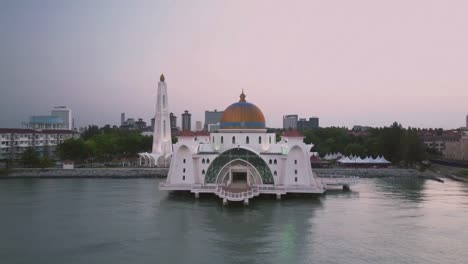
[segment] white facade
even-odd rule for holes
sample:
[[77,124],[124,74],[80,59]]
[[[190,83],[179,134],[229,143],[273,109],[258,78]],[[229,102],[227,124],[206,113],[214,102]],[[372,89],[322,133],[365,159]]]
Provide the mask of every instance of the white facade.
[[207,133],[203,134],[184,131],[178,138],[178,142],[175,145],[166,182],[160,184],[160,190],[189,191],[197,196],[201,193],[212,193],[222,198],[223,202],[232,201],[242,201],[246,203],[252,198],[261,194],[272,194],[279,198],[286,193],[321,193],[325,192],[325,187],[312,171],[310,159],[312,145],[303,143],[303,136],[296,131],[289,131],[285,133],[279,142],[277,142],[275,133],[266,133],[263,113],[253,104],[246,102],[244,93],[242,93],[239,102],[231,105],[225,110],[221,119],[221,127],[217,133]]
[[[303,144],[303,137],[286,135],[277,143],[275,133],[258,132],[254,133],[244,133],[220,132],[210,134],[210,136],[182,135],[174,146],[174,153],[166,182],[159,187],[164,190],[188,190],[195,193],[221,193],[222,187],[229,186],[233,181],[233,172],[243,172],[247,173],[248,190],[253,190],[257,191],[256,195],[252,193],[252,197],[246,194],[242,201],[263,193],[280,195],[288,193],[323,193],[325,189],[321,182],[313,174],[310,161],[310,150],[313,145]],[[216,168],[217,164],[213,164],[220,154],[227,153],[232,150],[238,152],[242,155],[246,153],[259,159],[250,158],[257,164],[253,164],[240,156],[226,162],[220,170]],[[224,191],[224,196],[218,195],[223,199],[235,201],[239,201],[239,197],[231,197],[236,194]],[[265,180],[266,174],[272,175],[272,180]],[[262,170],[269,170],[264,174],[260,173],[258,166]],[[209,176],[208,174],[213,171],[218,174]],[[207,175],[212,178],[207,179]]]
[[64,129],[72,130],[73,128],[73,123],[72,110],[68,108],[65,106],[59,106],[53,108],[55,109],[51,110],[51,116],[58,117],[59,117],[63,120],[64,124]]
[[168,165],[170,156],[172,155],[172,143],[171,126],[169,114],[169,106],[168,101],[167,88],[164,75],[161,75],[158,85],[156,104],[155,122],[154,125],[153,138],[152,153],[140,153],[140,164],[145,166],[156,167],[154,166],[164,167]]
[[28,148],[32,148],[39,153],[53,157],[55,156],[55,150],[58,144],[62,143],[66,140],[72,138],[78,138],[80,134],[67,130],[45,130],[23,129],[16,129],[0,128],[0,159],[16,158]]

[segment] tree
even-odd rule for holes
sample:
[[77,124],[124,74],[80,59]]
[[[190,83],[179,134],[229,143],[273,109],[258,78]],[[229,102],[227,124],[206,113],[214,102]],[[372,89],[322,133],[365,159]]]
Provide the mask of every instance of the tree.
[[57,146],[57,153],[59,157],[63,160],[69,160],[80,161],[85,159],[89,157],[90,152],[91,152],[85,143],[83,139],[76,139],[70,138],[72,139],[65,140],[64,142]]
[[344,150],[344,153],[347,155],[366,156],[366,150],[364,146],[360,144],[356,143],[349,143]]
[[81,136],[83,140],[87,140],[91,138],[96,135],[100,134],[102,132],[98,129],[100,128],[96,125],[89,125],[88,128],[85,129],[84,133],[82,133],[82,136]]
[[20,156],[20,160],[26,168],[27,167],[34,167],[38,165],[40,161],[40,159],[38,154],[32,147],[28,147]]

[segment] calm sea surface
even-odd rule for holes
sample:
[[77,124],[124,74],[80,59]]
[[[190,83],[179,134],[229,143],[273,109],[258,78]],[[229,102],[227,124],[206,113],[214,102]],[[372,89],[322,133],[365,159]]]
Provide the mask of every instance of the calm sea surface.
[[172,263],[413,263],[468,263],[468,185],[448,180],[444,184],[436,182],[413,179],[364,179],[349,192],[332,192],[316,198],[291,198],[280,201],[273,200],[253,200],[249,207],[237,206],[222,207],[219,199],[202,197],[199,201],[188,195],[170,195],[157,189],[158,180],[146,179],[30,179],[26,180],[0,180],[0,263]]

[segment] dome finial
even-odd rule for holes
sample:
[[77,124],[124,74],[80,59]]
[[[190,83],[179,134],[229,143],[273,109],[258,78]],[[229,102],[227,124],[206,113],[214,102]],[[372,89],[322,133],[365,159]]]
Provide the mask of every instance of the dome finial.
[[164,82],[165,80],[165,78],[163,74],[161,74],[160,79],[161,82]]
[[244,91],[242,88],[242,93],[241,93],[239,102],[246,102],[245,97],[246,99],[246,94],[245,96]]

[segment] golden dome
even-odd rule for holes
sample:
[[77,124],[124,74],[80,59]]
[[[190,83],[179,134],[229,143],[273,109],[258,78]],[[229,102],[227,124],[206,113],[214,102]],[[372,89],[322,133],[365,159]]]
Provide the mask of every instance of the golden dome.
[[220,121],[220,129],[265,129],[265,119],[263,114],[261,110],[255,105],[245,101],[245,95],[242,91],[239,102],[232,104],[224,111]]

